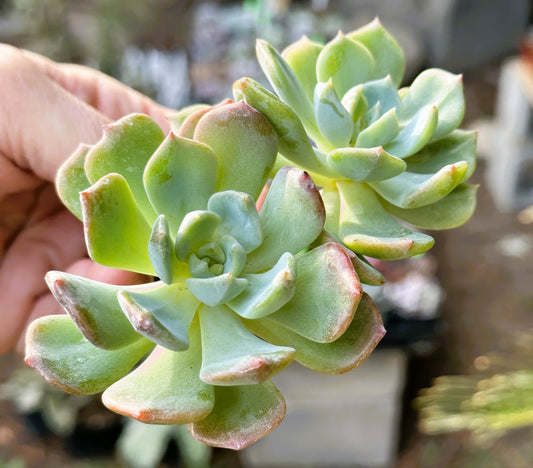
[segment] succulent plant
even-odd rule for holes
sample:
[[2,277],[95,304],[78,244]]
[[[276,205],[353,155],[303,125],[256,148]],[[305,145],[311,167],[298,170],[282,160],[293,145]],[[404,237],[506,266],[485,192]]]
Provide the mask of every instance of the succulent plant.
[[160,424],[189,424],[195,438],[210,445],[241,449],[274,429],[286,413],[284,399],[270,378],[294,360],[324,373],[342,373],[354,367],[370,353],[384,333],[379,313],[370,298],[362,292],[355,268],[363,268],[355,256],[341,245],[324,238],[325,209],[318,190],[307,173],[295,167],[279,168],[257,210],[256,202],[274,165],[278,149],[278,136],[267,118],[244,102],[226,102],[213,107],[197,106],[184,110],[172,118],[173,131],[166,137],[160,127],[146,115],[134,114],[104,128],[104,137],[93,147],[81,146],[62,167],[57,178],[58,193],[67,207],[83,221],[87,250],[95,262],[159,278],[143,285],[115,286],[54,270],[45,277],[52,292],[69,316],[49,316],[34,321],[27,333],[26,361],[52,384],[68,392],[82,394],[104,392],[101,399],[108,408],[144,422]]
[[259,62],[277,97],[251,78],[243,78],[234,83],[234,97],[245,101],[265,115],[278,133],[280,153],[279,165],[290,162],[309,171],[317,185],[321,186],[327,213],[326,231],[356,253],[382,259],[404,258],[424,252],[433,245],[433,237],[411,229],[406,224],[425,229],[448,229],[466,222],[474,211],[476,187],[464,183],[475,169],[476,133],[456,129],[464,116],[464,100],[461,77],[439,69],[424,70],[408,87],[399,89],[403,79],[405,64],[403,51],[392,36],[377,20],[345,35],[341,32],[331,41],[323,45],[304,37],[288,47],[280,54],[267,42],[258,40],[256,50]]

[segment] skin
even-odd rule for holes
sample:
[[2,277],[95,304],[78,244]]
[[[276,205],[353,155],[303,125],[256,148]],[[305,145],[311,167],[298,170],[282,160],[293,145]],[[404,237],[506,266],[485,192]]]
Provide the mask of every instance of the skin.
[[150,115],[167,131],[168,125],[165,117],[170,111],[103,74],[81,66],[55,63],[41,56],[6,45],[0,46],[0,353],[23,348],[23,335],[29,322],[40,316],[63,312],[49,292],[44,280],[45,273],[50,270],[60,270],[115,284],[132,284],[142,280],[140,275],[99,266],[87,258],[81,223],[63,207],[55,193],[53,182],[59,166],[81,143],[94,144],[102,136],[102,126],[132,112],[140,112]]

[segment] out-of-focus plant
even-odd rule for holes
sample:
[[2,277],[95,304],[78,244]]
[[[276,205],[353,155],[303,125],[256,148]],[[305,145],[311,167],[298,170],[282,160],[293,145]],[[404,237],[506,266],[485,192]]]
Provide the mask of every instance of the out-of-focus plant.
[[[275,130],[262,114],[245,103],[226,102],[218,106],[190,108],[171,119],[174,131],[166,137],[154,121],[143,115],[132,115],[106,127],[101,141],[92,147],[82,146],[62,167],[57,178],[58,193],[67,207],[83,220],[87,247],[91,258],[102,264],[159,277],[159,281],[129,287],[108,285],[62,272],[49,272],[46,279],[52,292],[70,316],[51,316],[38,319],[30,326],[26,340],[26,362],[37,369],[50,383],[68,392],[82,394],[103,392],[103,403],[112,410],[144,422],[162,424],[189,424],[193,436],[209,445],[240,449],[275,429],[285,414],[284,398],[269,379],[294,359],[317,371],[334,374],[349,371],[367,357],[384,334],[381,318],[371,299],[362,292],[351,253],[335,242],[314,244],[323,231],[325,216],[323,202],[310,176],[299,168],[285,167],[278,171],[256,210],[256,203],[275,161],[279,142]],[[149,356],[136,368],[131,370],[149,352]]]
[[469,375],[446,376],[438,377],[431,388],[422,390],[414,403],[420,413],[420,421],[419,426],[422,432],[429,434],[440,434],[464,430],[471,431],[475,442],[484,445],[512,430],[527,426],[533,426],[533,370],[530,362],[533,351],[533,334],[527,333],[516,337],[516,349],[508,353],[493,353],[479,357],[474,361],[476,372]]
[[259,63],[279,98],[251,78],[244,78],[234,83],[234,97],[244,100],[267,117],[275,129],[280,141],[281,164],[288,160],[308,171],[321,189],[327,212],[326,231],[356,253],[382,259],[397,259],[422,253],[433,245],[433,237],[408,228],[405,223],[424,229],[446,229],[462,225],[474,211],[476,187],[464,183],[475,169],[476,133],[457,129],[464,115],[464,100],[461,77],[439,69],[430,69],[421,73],[409,87],[398,89],[403,79],[405,61],[403,52],[394,39],[377,19],[367,25],[347,34],[340,33],[324,46],[305,37],[288,47],[280,54],[267,42],[259,40],[256,49]]

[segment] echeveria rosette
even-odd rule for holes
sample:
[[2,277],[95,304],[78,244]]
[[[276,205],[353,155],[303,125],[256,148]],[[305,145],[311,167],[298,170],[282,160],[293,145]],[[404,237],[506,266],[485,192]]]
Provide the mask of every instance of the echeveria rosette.
[[464,100],[461,77],[439,69],[424,70],[408,88],[398,89],[403,79],[405,64],[403,50],[377,20],[346,35],[340,33],[324,46],[305,37],[288,47],[280,54],[267,42],[259,40],[256,47],[259,63],[280,99],[250,78],[243,78],[234,84],[234,98],[244,100],[264,114],[278,133],[280,153],[289,161],[309,171],[322,192],[327,211],[326,231],[357,253],[383,259],[403,258],[424,252],[434,244],[431,236],[411,230],[407,225],[428,229],[448,229],[466,222],[474,211],[476,188],[465,183],[475,168],[476,134],[457,129],[464,115]]
[[270,378],[295,359],[319,372],[340,373],[357,366],[377,344],[384,332],[378,310],[362,291],[348,251],[335,242],[321,241],[326,214],[320,193],[307,173],[295,167],[282,167],[273,178],[259,213],[254,204],[276,159],[278,138],[268,119],[245,103],[226,102],[216,107],[196,107],[182,112],[172,120],[173,131],[167,137],[147,115],[131,115],[106,128],[102,140],[93,147],[82,147],[62,166],[57,179],[58,193],[68,208],[83,220],[87,247],[92,258],[102,264],[159,277],[158,281],[136,286],[109,285],[62,272],[49,272],[46,279],[52,292],[70,316],[50,316],[35,321],[28,330],[26,360],[54,385],[71,393],[89,394],[103,391],[104,404],[115,411],[152,424],[189,424],[194,437],[210,445],[241,449],[274,429],[284,416],[285,402]]

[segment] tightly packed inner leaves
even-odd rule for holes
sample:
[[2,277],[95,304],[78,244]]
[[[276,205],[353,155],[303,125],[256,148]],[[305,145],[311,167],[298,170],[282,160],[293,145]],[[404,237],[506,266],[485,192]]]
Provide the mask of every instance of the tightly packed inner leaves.
[[57,271],[48,272],[46,280],[52,292],[69,315],[37,319],[28,329],[26,361],[54,385],[73,394],[100,393],[107,408],[150,424],[187,424],[195,438],[213,446],[241,449],[272,431],[285,416],[285,400],[270,379],[294,360],[321,373],[338,374],[354,368],[367,357],[385,333],[379,312],[359,283],[381,284],[384,278],[362,256],[390,259],[418,254],[431,246],[433,238],[410,229],[404,222],[424,228],[442,229],[461,224],[473,213],[476,189],[463,183],[474,169],[475,135],[456,129],[462,118],[464,105],[460,78],[438,69],[422,73],[409,88],[397,90],[404,74],[403,51],[377,21],[324,46],[303,38],[280,55],[265,42],[258,42],[258,58],[279,98],[248,77],[234,84],[235,102],[228,100],[216,106],[194,105],[171,117],[172,130],[167,136],[151,118],[136,113],[106,127],[102,138],[94,147],[82,146],[64,163],[57,177],[57,190],[64,204],[83,222],[88,253],[99,264],[146,274],[150,279],[143,285],[116,286]]

